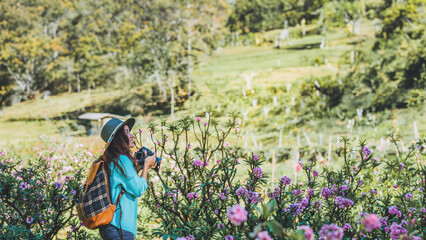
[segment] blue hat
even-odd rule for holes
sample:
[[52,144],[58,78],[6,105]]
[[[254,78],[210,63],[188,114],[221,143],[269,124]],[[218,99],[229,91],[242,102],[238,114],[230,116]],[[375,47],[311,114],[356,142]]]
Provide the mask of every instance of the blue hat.
[[122,126],[127,125],[129,128],[131,130],[135,123],[135,119],[134,118],[130,118],[123,122],[123,121],[117,118],[113,118],[107,122],[103,127],[101,131],[101,138],[106,142],[108,146],[113,139],[116,133]]

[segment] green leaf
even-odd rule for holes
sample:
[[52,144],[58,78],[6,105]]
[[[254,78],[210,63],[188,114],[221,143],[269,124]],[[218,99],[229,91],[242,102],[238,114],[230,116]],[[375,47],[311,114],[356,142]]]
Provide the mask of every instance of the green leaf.
[[283,226],[278,222],[274,220],[273,220],[266,222],[267,227],[276,235],[278,236],[282,236],[283,234]]

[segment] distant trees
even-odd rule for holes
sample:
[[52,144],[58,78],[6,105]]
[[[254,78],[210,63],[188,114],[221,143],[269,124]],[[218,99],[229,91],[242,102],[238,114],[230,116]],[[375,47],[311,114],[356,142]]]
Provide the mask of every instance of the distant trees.
[[187,89],[187,96],[190,95],[191,72],[197,61],[198,53],[208,54],[217,47],[221,38],[222,22],[227,14],[228,6],[225,1],[190,0],[186,1],[172,1],[168,0],[128,1],[101,0],[97,1],[77,0],[55,1],[51,0],[29,1],[8,0],[0,2],[0,72],[1,80],[0,87],[5,92],[4,96],[18,95],[25,99],[30,97],[32,92],[48,90],[54,93],[79,91],[99,86],[114,87],[125,87],[139,86],[148,82],[156,83],[163,100],[174,102],[176,88]]

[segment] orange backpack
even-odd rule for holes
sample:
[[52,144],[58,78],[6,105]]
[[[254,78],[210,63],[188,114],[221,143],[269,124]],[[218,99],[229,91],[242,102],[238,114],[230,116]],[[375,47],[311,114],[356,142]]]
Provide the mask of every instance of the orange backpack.
[[108,224],[112,221],[115,210],[122,196],[126,192],[123,188],[114,204],[110,204],[112,203],[109,186],[109,180],[105,166],[104,160],[98,158],[92,165],[85,183],[82,197],[80,201],[76,203],[77,212],[80,219],[83,222],[84,226],[90,229],[95,229]]

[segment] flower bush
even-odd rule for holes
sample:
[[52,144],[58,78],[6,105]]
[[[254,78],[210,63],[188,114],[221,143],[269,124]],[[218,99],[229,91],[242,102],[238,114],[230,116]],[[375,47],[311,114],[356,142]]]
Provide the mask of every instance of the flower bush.
[[58,236],[83,239],[88,237],[74,212],[75,200],[80,196],[81,185],[86,173],[83,169],[92,158],[92,153],[83,150],[81,146],[71,146],[57,142],[53,140],[42,146],[35,146],[31,153],[24,156],[4,149],[0,151],[0,239],[52,239]]
[[[160,220],[161,228],[155,230],[154,234],[173,239],[209,239],[213,238],[232,239],[362,239],[418,239],[425,235],[426,227],[425,192],[424,194],[426,172],[424,154],[425,139],[420,139],[411,145],[408,151],[402,151],[396,139],[392,137],[397,151],[389,153],[384,159],[374,159],[374,150],[363,141],[358,147],[351,147],[350,140],[343,136],[341,140],[342,146],[337,153],[341,156],[341,166],[322,168],[314,161],[301,160],[299,164],[303,171],[304,176],[302,181],[294,181],[284,175],[277,185],[271,188],[266,185],[268,177],[262,170],[262,158],[253,153],[248,155],[238,149],[238,143],[230,144],[228,138],[237,141],[241,135],[242,119],[237,114],[231,114],[226,122],[222,125],[212,118],[187,118],[168,124],[164,121],[158,126],[154,124],[149,124],[149,132],[156,151],[165,159],[161,172],[155,173],[159,183],[151,182],[148,191],[144,199],[145,203]],[[248,172],[244,179],[235,178],[237,171],[243,162]],[[197,146],[190,142],[191,136],[196,140]]]

